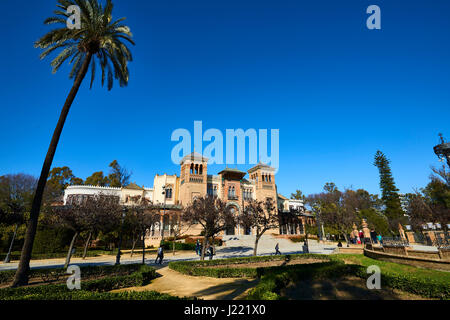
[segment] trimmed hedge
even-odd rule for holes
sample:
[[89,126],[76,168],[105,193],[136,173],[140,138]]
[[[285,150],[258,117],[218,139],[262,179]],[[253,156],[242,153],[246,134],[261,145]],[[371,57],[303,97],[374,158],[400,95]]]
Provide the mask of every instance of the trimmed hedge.
[[[67,249],[66,251],[60,252],[36,253],[33,252],[31,259],[34,260],[57,259],[55,258],[66,258],[67,254]],[[95,250],[91,249],[87,251],[86,257],[97,257],[103,255],[117,255],[117,250],[106,251],[104,250]],[[14,251],[10,256],[12,260],[20,260],[21,255],[21,251]],[[76,252],[71,257],[83,257],[84,248],[76,248]],[[2,252],[4,253],[0,253],[0,260],[4,260],[7,254],[8,253]]]
[[[196,244],[190,243],[175,242],[175,250],[190,250],[195,251]],[[173,250],[173,241],[162,241],[161,244],[162,245],[164,250],[168,251]]]
[[81,290],[73,290],[75,291],[61,293],[55,292],[49,292],[44,295],[29,295],[21,297],[12,297],[8,300],[191,300],[196,298],[181,298],[169,295],[170,294],[164,294],[154,291],[127,291],[115,293],[111,293],[105,292],[104,293],[92,292]]
[[[32,287],[25,287],[0,289],[0,300],[55,300],[100,299],[107,299],[112,294],[111,298],[133,298],[132,295],[124,293],[117,295],[107,292],[112,290],[130,287],[142,286],[147,284],[156,277],[156,272],[154,268],[148,266],[140,265],[138,270],[128,275],[107,277],[102,279],[81,282],[81,290],[69,290],[66,284],[62,284],[44,285]],[[108,293],[103,295],[100,293]]]
[[[243,268],[239,267],[239,264],[243,264],[255,262],[280,261],[289,259],[294,260],[311,258],[326,261],[330,260],[329,256],[313,254],[297,254],[293,255],[258,256],[223,259],[199,261],[183,261],[169,262],[169,268],[184,274],[195,276],[206,276],[219,278],[240,277],[246,277],[255,278],[259,277],[264,273],[263,269],[271,269],[269,268]],[[208,268],[208,266],[213,266],[226,265],[233,265],[236,267]]]
[[[197,238],[202,245],[204,241],[204,237],[202,236],[203,237],[198,237],[192,238],[194,237],[188,237],[184,239],[185,243],[192,244],[196,245],[197,240]],[[217,246],[222,246],[223,242],[221,237],[214,239],[214,245]],[[209,244],[212,244],[212,238],[209,238]]]
[[[123,265],[93,266],[81,266],[80,268],[82,277],[92,277],[96,276],[100,277],[108,275],[116,276],[123,275],[127,275],[134,272],[140,270],[142,264],[125,264]],[[30,274],[30,278],[37,277],[41,277],[45,281],[53,280],[57,280],[60,278],[68,276],[64,268],[47,268],[43,269],[31,269]],[[14,270],[8,270],[6,271],[0,271],[0,284],[7,283],[13,281],[16,271]]]

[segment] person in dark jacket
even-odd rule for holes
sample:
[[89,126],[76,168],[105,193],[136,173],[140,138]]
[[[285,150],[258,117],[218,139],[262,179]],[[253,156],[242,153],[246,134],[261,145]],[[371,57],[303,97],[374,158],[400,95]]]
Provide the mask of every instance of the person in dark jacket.
[[213,247],[211,246],[209,246],[208,250],[209,260],[212,260],[214,253]]
[[196,247],[195,245],[196,254],[200,256],[201,254],[201,245],[199,240],[197,238]]
[[156,261],[155,259],[155,264],[157,264],[158,263],[158,259],[159,259],[159,264],[162,264],[162,261],[164,257],[163,247],[161,245],[158,249],[157,254]]
[[276,256],[278,254],[281,255],[281,252],[279,250],[279,244],[277,243],[275,247],[276,252],[275,253]]

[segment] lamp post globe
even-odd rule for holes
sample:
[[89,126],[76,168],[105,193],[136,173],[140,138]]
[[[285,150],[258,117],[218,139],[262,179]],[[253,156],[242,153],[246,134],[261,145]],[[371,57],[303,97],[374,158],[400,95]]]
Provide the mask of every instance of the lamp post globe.
[[164,221],[165,217],[166,197],[166,190],[165,192],[166,187],[165,185],[161,188],[163,189],[162,194],[164,199],[163,210],[162,224],[161,235],[161,241],[164,241],[164,233],[165,225]]
[[450,142],[448,142],[446,143],[444,139],[442,134],[441,133],[439,134],[440,140],[440,144],[434,146],[434,152],[441,161],[445,161],[446,160],[448,166],[450,167]]

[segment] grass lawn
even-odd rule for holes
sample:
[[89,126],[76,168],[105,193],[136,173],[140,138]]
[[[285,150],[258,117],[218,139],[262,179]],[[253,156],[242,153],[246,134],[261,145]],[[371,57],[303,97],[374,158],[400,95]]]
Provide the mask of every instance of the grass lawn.
[[438,282],[446,283],[450,284],[450,272],[419,268],[412,266],[382,261],[370,258],[365,256],[361,254],[338,254],[332,256],[343,261],[349,263],[360,265],[366,267],[373,265],[376,265],[380,267],[382,273],[385,272],[392,274],[403,275],[412,275],[415,277],[425,279],[432,279]]

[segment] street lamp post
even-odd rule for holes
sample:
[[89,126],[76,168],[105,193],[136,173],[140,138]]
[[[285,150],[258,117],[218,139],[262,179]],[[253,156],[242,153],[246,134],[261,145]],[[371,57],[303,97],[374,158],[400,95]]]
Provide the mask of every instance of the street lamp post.
[[437,156],[441,161],[445,161],[446,160],[449,167],[450,167],[450,144],[448,141],[447,143],[445,142],[442,134],[440,133],[439,135],[441,143],[433,148],[435,153]]
[[318,226],[318,231],[319,241],[323,241],[323,224],[322,222],[320,208],[317,212],[316,218],[317,228]]
[[4,263],[10,263],[11,259],[11,254],[13,246],[14,241],[16,236],[18,227],[20,225],[16,224],[14,232],[10,245],[8,252],[4,260]]
[[165,215],[166,199],[166,190],[165,192],[166,186],[163,186],[162,189],[163,189],[162,194],[164,198],[163,211],[162,223],[161,238],[162,242],[164,239],[164,230],[165,226],[164,221]]
[[125,215],[126,215],[126,210],[128,210],[124,207],[122,212],[121,227],[119,237],[118,252],[116,257],[116,261],[115,265],[120,265],[121,250],[123,231],[123,227]]

